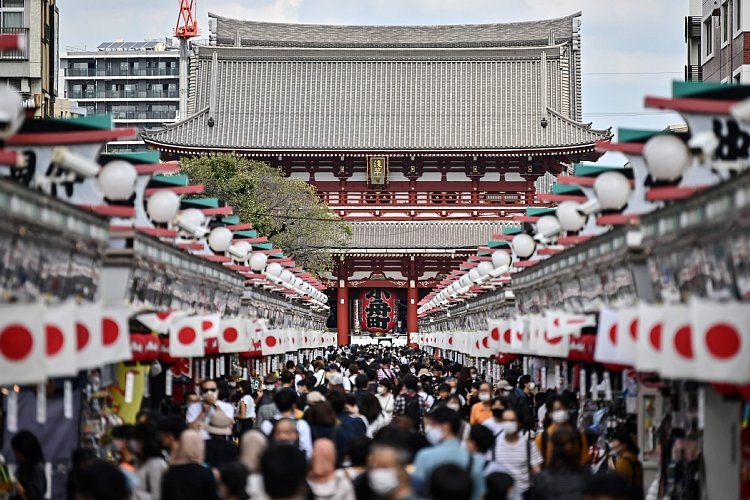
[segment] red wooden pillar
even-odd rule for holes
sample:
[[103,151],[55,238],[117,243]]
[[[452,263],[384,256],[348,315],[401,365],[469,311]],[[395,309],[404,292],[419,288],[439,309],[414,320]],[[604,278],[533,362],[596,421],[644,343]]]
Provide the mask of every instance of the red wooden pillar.
[[407,296],[407,344],[411,344],[411,333],[418,333],[418,316],[417,312],[418,306],[418,278],[415,265],[414,256],[410,256],[409,270]]
[[339,279],[339,286],[337,290],[337,341],[338,345],[342,345],[349,344],[350,325],[349,316],[349,308],[348,285],[345,279]]

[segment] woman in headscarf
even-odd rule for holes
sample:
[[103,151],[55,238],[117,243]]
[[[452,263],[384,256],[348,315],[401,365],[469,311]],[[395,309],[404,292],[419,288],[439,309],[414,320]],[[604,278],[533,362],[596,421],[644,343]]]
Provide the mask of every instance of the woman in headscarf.
[[355,500],[355,495],[352,483],[341,469],[336,469],[336,448],[333,442],[328,439],[322,438],[314,441],[312,456],[310,460],[307,482],[313,497],[317,500]]
[[218,500],[216,482],[210,469],[204,465],[205,444],[202,436],[199,431],[189,429],[182,432],[176,454],[173,458],[172,464],[163,475],[161,500],[189,500],[198,498],[214,500]]
[[267,438],[261,431],[255,430],[245,432],[242,436],[240,446],[240,461],[248,470],[249,474],[247,480],[246,492],[250,498],[264,500],[267,498],[261,472],[261,459],[268,446],[268,442]]

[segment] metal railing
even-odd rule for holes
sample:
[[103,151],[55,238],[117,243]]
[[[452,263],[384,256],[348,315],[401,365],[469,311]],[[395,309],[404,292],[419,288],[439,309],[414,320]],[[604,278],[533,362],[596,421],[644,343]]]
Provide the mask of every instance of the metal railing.
[[702,67],[699,65],[685,65],[685,81],[702,81]]
[[344,206],[373,206],[389,208],[397,208],[404,205],[418,205],[426,207],[455,206],[531,206],[546,205],[550,203],[539,200],[533,193],[481,191],[474,197],[469,192],[419,192],[415,193],[382,191],[369,191],[359,192],[350,191],[346,192],[318,192],[319,199],[331,207]]
[[19,61],[28,60],[29,46],[29,28],[12,28],[8,27],[6,28],[0,28],[0,34],[19,34],[17,33],[24,34],[25,46],[22,50],[8,51],[4,51],[0,52],[0,60],[14,60]]

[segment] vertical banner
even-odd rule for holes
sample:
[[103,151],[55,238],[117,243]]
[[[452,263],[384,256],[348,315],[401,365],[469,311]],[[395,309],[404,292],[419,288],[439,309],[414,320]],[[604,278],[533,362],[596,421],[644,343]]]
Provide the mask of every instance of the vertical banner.
[[396,296],[393,291],[386,289],[372,289],[361,292],[359,301],[361,305],[360,325],[363,331],[378,333],[385,333],[393,331],[396,327],[396,319],[397,313]]

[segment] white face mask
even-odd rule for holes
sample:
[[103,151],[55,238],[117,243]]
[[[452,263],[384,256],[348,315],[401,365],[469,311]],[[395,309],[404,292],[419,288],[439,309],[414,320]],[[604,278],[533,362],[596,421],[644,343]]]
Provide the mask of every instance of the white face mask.
[[517,422],[513,421],[506,421],[502,423],[502,427],[503,431],[507,434],[515,434],[518,430],[518,426]]
[[439,444],[444,438],[442,429],[436,427],[426,426],[425,436],[430,444],[435,445]]
[[385,496],[398,487],[400,483],[397,470],[389,468],[374,468],[367,473],[368,481],[370,487],[374,493],[380,496]]
[[488,393],[484,392],[480,392],[478,395],[478,397],[479,401],[483,402],[487,402],[491,400],[491,395]]
[[457,404],[447,404],[446,407],[450,409],[455,411],[459,411],[460,410],[460,406]]
[[384,395],[387,391],[387,389],[386,387],[381,385],[382,386],[378,386],[377,390],[378,394]]
[[275,385],[273,384],[267,384],[263,386],[266,391],[272,391],[275,389]]
[[413,374],[417,373],[416,372],[416,369],[414,368],[410,368],[410,372]]
[[558,423],[558,424],[567,422],[569,416],[567,410],[562,409],[560,410],[556,410],[552,412],[550,416],[553,422]]

